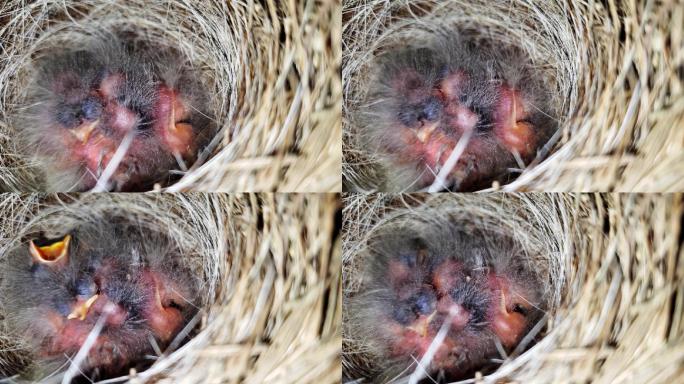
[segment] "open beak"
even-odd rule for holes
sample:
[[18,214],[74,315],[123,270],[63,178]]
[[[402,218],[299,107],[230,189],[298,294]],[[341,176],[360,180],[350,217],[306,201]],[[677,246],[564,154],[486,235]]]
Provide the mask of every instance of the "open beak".
[[100,296],[96,294],[84,302],[77,305],[73,312],[68,315],[67,319],[71,320],[72,319],[77,319],[81,321],[85,320],[92,306]]
[[38,247],[33,241],[30,241],[29,248],[30,253],[35,261],[42,264],[65,263],[68,255],[68,249],[71,237],[70,235],[66,235],[63,240],[50,244],[50,245]]
[[99,120],[92,121],[94,122],[81,125],[81,126],[70,131],[81,143],[85,144],[88,140],[92,132],[96,127],[99,123]]

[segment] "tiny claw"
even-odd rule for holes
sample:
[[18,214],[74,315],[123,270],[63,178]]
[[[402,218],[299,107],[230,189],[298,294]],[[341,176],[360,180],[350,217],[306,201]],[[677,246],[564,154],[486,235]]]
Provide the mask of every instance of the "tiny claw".
[[88,314],[92,305],[96,302],[99,297],[99,294],[95,294],[90,298],[82,304],[77,306],[72,313],[70,313],[67,317],[69,320],[73,319],[77,319],[81,321],[84,321]]
[[85,144],[88,140],[92,132],[99,123],[99,119],[90,123],[84,124],[77,128],[70,130],[70,131],[81,143]]
[[66,235],[63,240],[44,246],[38,247],[31,239],[29,246],[30,253],[35,261],[43,264],[64,263],[67,259],[69,243],[71,238],[70,235]]

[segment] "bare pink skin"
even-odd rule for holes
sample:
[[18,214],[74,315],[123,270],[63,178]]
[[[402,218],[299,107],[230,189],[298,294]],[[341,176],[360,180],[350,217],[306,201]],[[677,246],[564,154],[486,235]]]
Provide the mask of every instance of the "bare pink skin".
[[183,324],[183,319],[181,311],[169,305],[172,301],[181,302],[185,299],[179,293],[179,288],[173,284],[171,280],[162,275],[147,270],[143,272],[143,280],[153,291],[145,308],[145,316],[149,325],[153,330],[157,338],[165,342],[171,341],[173,337],[180,329]]
[[[79,321],[74,319],[70,320],[65,320],[59,313],[52,311],[48,311],[47,320],[53,328],[53,333],[60,335],[51,341],[52,342],[41,351],[41,357],[61,356],[65,353],[71,355],[75,354],[85,342],[92,329],[92,323]],[[125,344],[112,340],[106,336],[100,335],[96,340],[88,355],[91,362],[107,371],[118,371],[122,369],[127,365],[124,359],[118,363],[114,356],[119,355],[125,356],[128,350]],[[116,324],[109,324],[113,326]]]
[[526,157],[532,154],[537,144],[533,126],[528,122],[523,121],[531,115],[519,91],[501,85],[499,93],[500,99],[497,110],[495,112],[495,134],[502,145],[512,151],[518,152],[521,156]]
[[162,85],[159,90],[159,95],[155,105],[155,130],[169,151],[177,153],[183,156],[187,156],[195,150],[193,143],[193,129],[191,125],[186,123],[178,123],[188,116],[188,112],[177,92],[172,89]]
[[491,305],[489,314],[491,325],[494,332],[498,337],[504,347],[511,348],[518,344],[529,324],[527,319],[521,314],[515,311],[515,306],[518,305],[526,308],[531,305],[526,298],[528,293],[521,287],[505,277],[491,274],[489,277],[490,285],[493,291],[498,293],[499,297],[503,296],[500,300],[496,300],[496,305]]

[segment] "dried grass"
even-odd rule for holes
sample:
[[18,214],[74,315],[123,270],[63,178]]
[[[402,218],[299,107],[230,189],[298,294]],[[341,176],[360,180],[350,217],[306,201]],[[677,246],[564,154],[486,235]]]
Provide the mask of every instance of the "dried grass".
[[[359,290],[359,268],[363,266],[364,242],[377,227],[390,220],[400,220],[408,215],[438,216],[454,215],[465,222],[499,228],[512,233],[521,242],[546,250],[551,273],[550,286],[554,291],[543,339],[519,356],[508,360],[495,372],[488,376],[465,382],[513,382],[536,383],[563,382],[627,383],[640,382],[659,383],[680,382],[684,371],[684,251],[681,243],[684,212],[684,197],[680,195],[601,194],[597,195],[547,194],[445,194],[437,195],[416,194],[412,195],[346,195],[343,216],[343,284],[345,297],[349,297]],[[368,358],[364,356],[363,341],[355,339],[353,331],[345,321],[343,328],[343,363],[345,375],[350,380],[358,379],[369,371]]]
[[[0,255],[5,255],[7,249],[16,246],[22,237],[79,222],[105,217],[122,216],[146,226],[170,232],[203,281],[204,305],[197,334],[187,343],[174,352],[158,359],[150,369],[114,382],[155,383],[159,382],[208,383],[264,382],[283,383],[337,383],[340,377],[341,269],[340,240],[335,234],[335,215],[339,208],[338,198],[334,194],[313,195],[281,194],[239,195],[204,194],[172,194],[150,195],[134,194],[26,195],[6,194],[0,196]],[[0,373],[18,365],[26,356],[11,335],[0,332]]]
[[558,96],[560,132],[549,142],[550,155],[533,167],[528,167],[517,180],[501,188],[506,191],[576,191],[663,192],[684,190],[684,84],[684,35],[680,27],[684,22],[684,4],[679,1],[656,3],[649,0],[589,2],[566,0],[539,1],[529,0],[488,0],[443,2],[432,0],[367,1],[347,0],[343,8],[343,76],[344,82],[343,129],[343,166],[344,190],[377,190],[378,173],[377,160],[360,144],[353,118],[354,112],[364,97],[374,58],[389,47],[429,33],[436,28],[473,27],[505,44],[513,44],[526,51],[542,71],[550,72],[556,83],[554,88]]
[[37,0],[33,1],[9,0],[0,7],[0,190],[17,191],[39,190],[41,176],[28,156],[18,152],[11,116],[22,106],[23,92],[32,72],[31,58],[42,49],[68,42],[73,44],[96,28],[115,30],[131,30],[161,45],[175,45],[203,75],[220,131],[211,147],[210,157],[204,162],[199,162],[178,182],[168,187],[168,191],[291,191],[326,192],[340,190],[341,133],[340,114],[341,98],[340,59],[340,1],[334,0],[239,2],[207,1],[193,3],[177,0],[167,2],[94,0]]

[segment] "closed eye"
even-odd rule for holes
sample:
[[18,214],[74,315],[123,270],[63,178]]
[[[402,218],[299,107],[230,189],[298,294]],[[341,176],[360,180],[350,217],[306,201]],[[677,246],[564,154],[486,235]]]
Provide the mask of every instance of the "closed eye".
[[138,122],[137,129],[142,130],[146,130],[152,126],[153,122],[152,120],[147,118],[143,118]]
[[513,312],[519,313],[520,314],[524,316],[526,316],[529,314],[529,310],[525,307],[519,304],[515,304],[513,307]]
[[182,310],[182,309],[181,305],[176,302],[177,301],[172,300],[168,303],[167,307],[170,308],[176,309],[180,311]]

